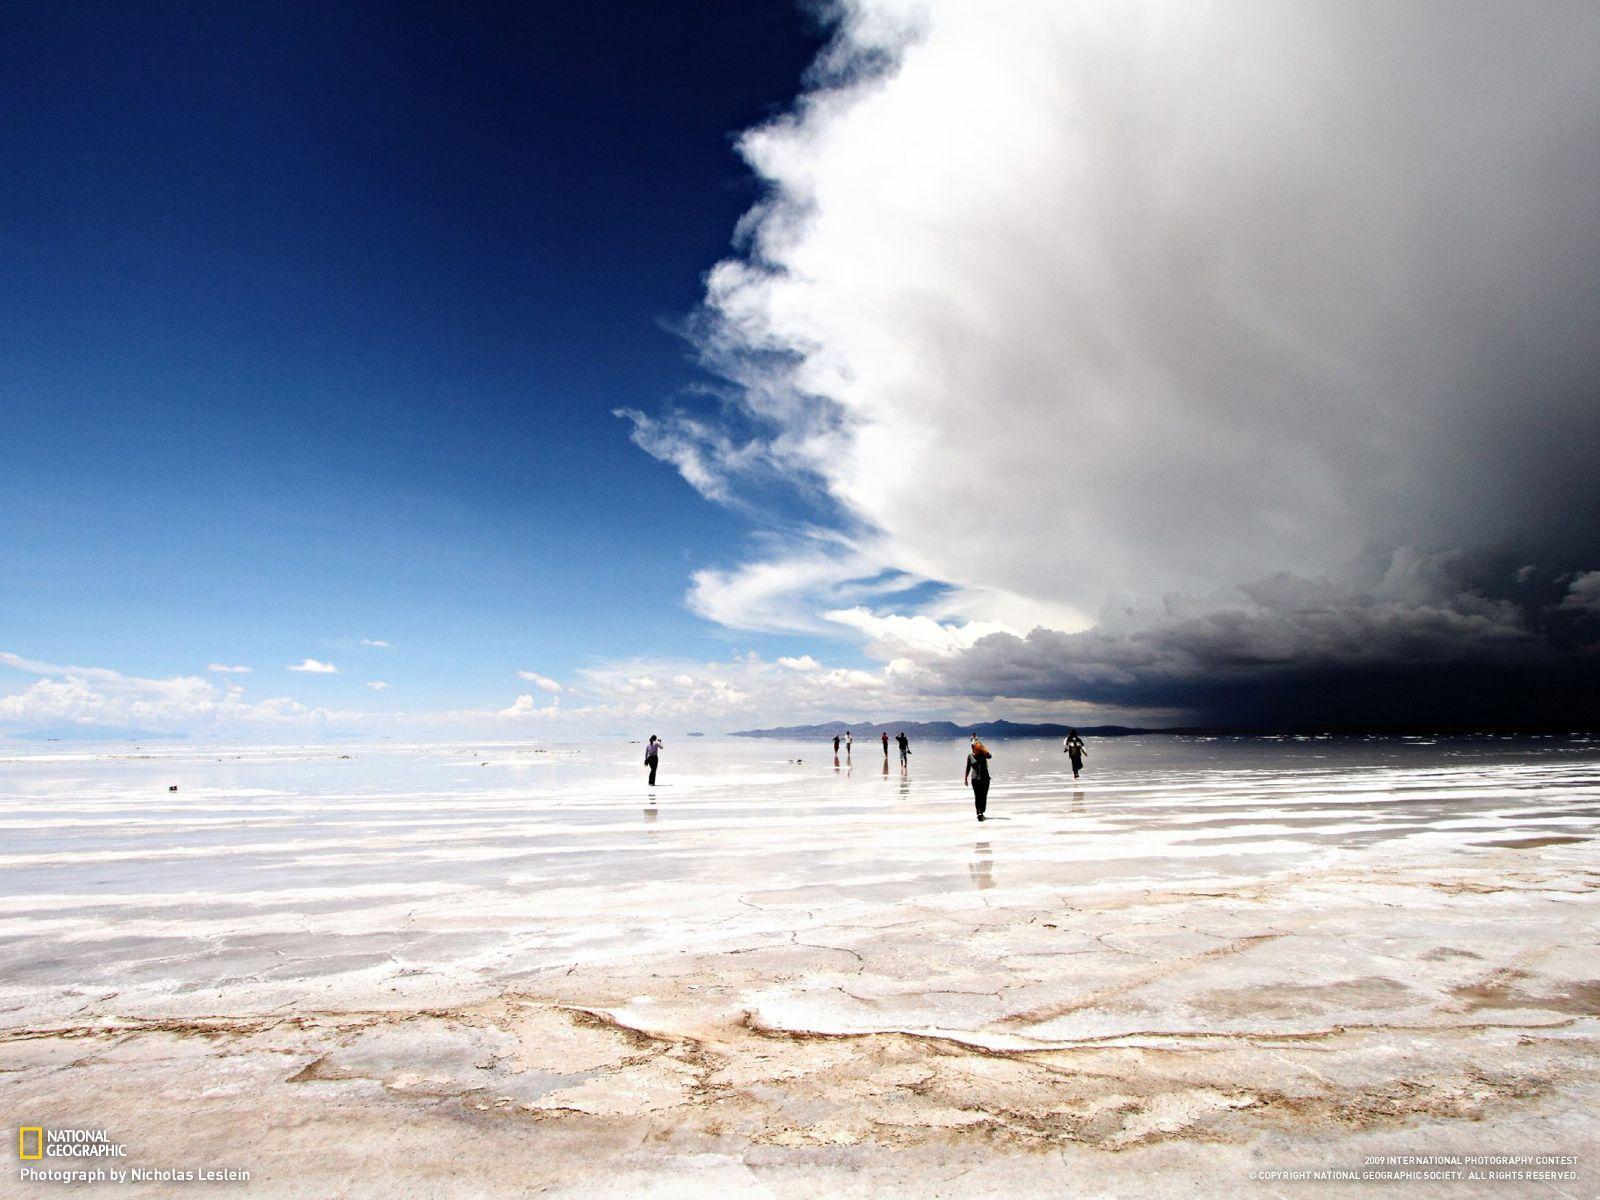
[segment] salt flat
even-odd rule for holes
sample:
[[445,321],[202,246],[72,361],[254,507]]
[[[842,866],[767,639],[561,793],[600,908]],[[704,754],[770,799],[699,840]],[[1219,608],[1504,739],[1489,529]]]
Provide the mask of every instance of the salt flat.
[[1259,1171],[1361,1170],[1367,1155],[1576,1154],[1578,1179],[1397,1182],[1407,1195],[1594,1195],[1596,1179],[1597,903],[1600,746],[1587,741],[1127,740],[1097,740],[1076,786],[1052,742],[998,743],[989,823],[975,822],[957,744],[917,744],[906,776],[872,744],[836,767],[825,745],[674,739],[657,790],[646,791],[638,747],[611,744],[292,747],[30,747],[0,753],[0,1087],[19,1123],[105,1127],[128,1144],[131,1161],[249,1168],[249,1195],[602,1195],[1371,1194],[1375,1183],[1258,1180]]

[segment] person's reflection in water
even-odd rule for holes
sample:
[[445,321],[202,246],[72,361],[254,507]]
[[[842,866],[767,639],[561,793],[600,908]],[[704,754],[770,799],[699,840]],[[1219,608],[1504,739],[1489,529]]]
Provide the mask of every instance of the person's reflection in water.
[[975,857],[969,865],[969,874],[977,890],[989,890],[994,888],[992,849],[990,842],[977,842],[975,846]]
[[658,809],[654,806],[643,808],[644,819],[646,823],[653,823],[657,821],[658,815]]
[[885,779],[889,776],[889,761],[886,754],[883,761],[882,773]]
[[840,769],[840,758],[836,753],[833,759],[833,766],[836,771]]
[[1080,789],[1075,789],[1072,794],[1071,807],[1074,811],[1081,811],[1084,807],[1084,792]]

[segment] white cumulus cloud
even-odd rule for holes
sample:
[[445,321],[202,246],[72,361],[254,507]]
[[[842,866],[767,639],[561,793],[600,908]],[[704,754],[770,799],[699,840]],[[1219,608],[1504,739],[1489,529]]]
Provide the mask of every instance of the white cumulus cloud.
[[[1276,576],[1326,582],[1353,630],[1373,606],[1410,613],[1423,640],[1460,636],[1461,660],[1493,666],[1479,621],[1439,618],[1433,601],[1376,591],[1362,572],[1373,557],[1469,555],[1499,579],[1529,560],[1583,569],[1600,557],[1600,506],[1593,505],[1593,446],[1600,443],[1600,361],[1594,354],[1600,214],[1600,7],[1554,0],[1529,21],[1515,4],[1415,0],[1379,5],[1067,0],[839,0],[836,35],[806,95],[738,143],[766,192],[740,225],[741,252],[712,269],[695,335],[705,363],[731,384],[721,409],[632,416],[639,445],[678,466],[706,497],[737,502],[782,479],[820,515],[812,530],[692,577],[689,607],[728,628],[798,632],[853,631],[875,657],[927,666],[1009,637],[1042,668],[1061,659],[1032,633],[1121,635],[1129,611],[1167,628],[1161,597],[1219,614],[1250,611],[1311,661],[1331,629],[1267,616],[1239,591]],[[1413,643],[1368,627],[1368,648],[1404,658]],[[932,587],[898,599],[873,584]],[[1452,595],[1493,594],[1468,580]],[[1564,611],[1587,609],[1581,588]]]
[[531,694],[523,694],[518,696],[512,704],[500,710],[497,715],[503,718],[526,718],[555,717],[563,715],[559,698],[552,699],[547,705],[540,705]]
[[331,674],[338,673],[338,667],[330,663],[323,662],[307,657],[297,664],[293,664],[286,667],[287,670],[296,672],[320,674]]
[[109,668],[54,664],[0,651],[0,665],[36,677],[21,690],[0,694],[0,726],[24,726],[65,722],[90,727],[101,725],[146,727],[162,731],[249,731],[294,724],[309,730],[326,727],[328,722],[347,718],[352,715],[308,706],[287,697],[272,697],[252,703],[245,700],[242,688],[235,684],[224,688],[202,677],[182,675],[162,678],[134,676]]

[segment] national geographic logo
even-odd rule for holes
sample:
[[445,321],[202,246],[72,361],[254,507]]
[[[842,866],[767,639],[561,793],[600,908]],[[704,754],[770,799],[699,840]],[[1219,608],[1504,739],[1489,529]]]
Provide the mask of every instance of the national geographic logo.
[[125,1145],[112,1141],[106,1130],[97,1128],[48,1128],[40,1126],[25,1126],[18,1129],[18,1158],[24,1161],[36,1161],[47,1158],[123,1158],[128,1154]]
[[252,1173],[245,1168],[204,1165],[127,1165],[105,1160],[126,1160],[127,1146],[112,1140],[106,1130],[97,1128],[55,1128],[39,1126],[18,1127],[18,1179],[23,1182],[90,1184],[95,1183],[250,1183]]

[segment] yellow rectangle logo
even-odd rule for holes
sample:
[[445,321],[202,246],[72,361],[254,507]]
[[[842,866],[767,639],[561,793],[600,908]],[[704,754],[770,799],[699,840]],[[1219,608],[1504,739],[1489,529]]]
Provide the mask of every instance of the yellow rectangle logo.
[[[18,1133],[19,1158],[25,1160],[37,1160],[42,1158],[43,1131],[41,1127],[20,1127]],[[28,1149],[28,1137],[31,1133],[33,1137],[33,1149],[31,1154]]]

